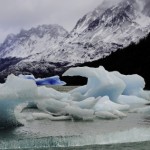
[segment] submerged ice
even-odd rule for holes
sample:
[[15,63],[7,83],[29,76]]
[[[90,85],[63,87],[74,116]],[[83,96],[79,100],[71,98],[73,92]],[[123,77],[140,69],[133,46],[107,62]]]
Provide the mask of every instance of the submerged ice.
[[[105,70],[102,66],[97,68],[81,67],[71,68],[62,75],[67,76],[75,76],[77,75],[89,78],[88,79],[87,84],[74,89],[68,92],[59,92],[52,88],[48,88],[44,86],[36,86],[35,80],[33,76],[28,76],[33,80],[27,80],[23,76],[19,77],[12,75],[8,76],[6,82],[0,85],[0,127],[14,126],[22,124],[25,124],[27,120],[44,119],[49,119],[54,121],[63,120],[70,120],[74,119],[87,120],[94,120],[94,118],[111,119],[124,118],[127,114],[127,112],[150,112],[150,107],[145,105],[149,103],[150,95],[150,91],[144,91],[145,83],[143,78],[137,75],[123,75],[118,72],[109,72]],[[31,107],[36,107],[40,112],[31,112],[30,117],[25,115],[22,111],[27,108],[29,109]]]

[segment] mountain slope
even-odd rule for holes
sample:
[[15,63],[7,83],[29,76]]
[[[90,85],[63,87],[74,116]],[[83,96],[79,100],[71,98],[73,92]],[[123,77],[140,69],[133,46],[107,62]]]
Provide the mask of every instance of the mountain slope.
[[[132,43],[137,43],[150,32],[150,17],[149,8],[150,4],[148,0],[125,0],[121,0],[117,3],[112,4],[110,1],[106,0],[103,4],[99,6],[94,10],[86,15],[78,21],[76,25],[70,33],[69,33],[62,27],[58,25],[44,25],[33,28],[29,30],[22,30],[19,34],[15,35],[9,35],[4,42],[0,46],[0,58],[3,58],[0,61],[5,62],[9,59],[9,63],[4,63],[5,65],[0,67],[3,68],[0,75],[5,77],[10,73],[18,74],[21,73],[25,73],[27,74],[32,73],[38,77],[46,76],[56,74],[60,74],[68,68],[77,64],[98,60],[105,57],[118,50],[126,47]],[[15,62],[11,65],[10,61]],[[146,5],[145,1],[147,1]]]
[[61,52],[63,56],[63,52],[68,54],[69,55],[71,54],[70,53],[74,55],[74,59],[76,59],[76,62],[82,62],[91,61],[110,55],[111,52],[115,51],[119,48],[128,46],[131,42],[137,42],[142,38],[147,35],[150,31],[150,17],[143,13],[143,11],[139,5],[141,4],[136,1],[137,0],[125,0],[127,1],[123,1],[118,4],[107,9],[102,13],[101,11],[103,7],[103,5],[100,6],[92,12],[86,15],[78,21],[78,22],[75,27],[72,31],[69,36],[66,40],[63,49],[65,49],[66,50]]

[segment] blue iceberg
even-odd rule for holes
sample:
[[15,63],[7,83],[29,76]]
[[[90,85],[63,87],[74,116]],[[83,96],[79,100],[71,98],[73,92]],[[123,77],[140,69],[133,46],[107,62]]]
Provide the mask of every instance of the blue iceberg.
[[19,77],[27,79],[34,80],[35,81],[37,85],[65,85],[66,83],[65,82],[60,80],[59,76],[55,75],[57,76],[55,76],[44,78],[37,78],[37,79],[32,75],[19,75]]

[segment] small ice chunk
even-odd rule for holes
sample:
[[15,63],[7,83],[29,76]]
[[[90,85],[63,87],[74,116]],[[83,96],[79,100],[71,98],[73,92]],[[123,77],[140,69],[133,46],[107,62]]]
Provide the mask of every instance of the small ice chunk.
[[63,93],[58,91],[54,89],[49,87],[49,88],[42,86],[43,87],[38,87],[38,95],[41,99],[48,98],[52,98],[57,100],[66,99],[71,99],[71,95],[68,93],[63,92],[65,93]]
[[129,109],[129,106],[127,105],[123,105],[115,103],[111,101],[110,100],[108,96],[104,96],[104,97],[101,98],[101,96],[98,101],[93,108],[94,111],[109,111],[116,110],[125,111]]
[[111,112],[115,115],[119,117],[120,118],[121,118],[128,116],[124,113],[120,111],[116,110],[112,110]]
[[83,109],[92,109],[92,107],[96,104],[98,100],[93,97],[90,97],[84,100],[79,102],[75,102],[74,104],[79,107]]
[[37,79],[32,75],[21,75],[20,73],[19,77],[21,78],[33,80],[35,81],[37,85],[65,85],[66,83],[65,82],[60,80],[59,76],[55,76],[44,78],[37,78]]
[[121,95],[120,95],[117,101],[118,103],[122,104],[126,104],[131,106],[132,105],[141,105],[142,104],[143,105],[148,103],[148,101],[142,98],[140,98],[136,96]]
[[70,120],[71,118],[71,116],[58,116],[56,117],[46,113],[32,113],[32,116],[34,120],[39,120],[48,119],[53,121],[57,121]]
[[119,117],[117,116],[112,113],[108,111],[97,111],[96,113],[95,111],[95,116],[102,119],[117,119]]
[[94,118],[94,111],[89,109],[82,109],[78,107],[72,106],[67,106],[65,109],[66,113],[67,113],[73,117],[73,118],[78,119],[89,120],[93,120]]
[[39,85],[66,85],[66,83],[65,82],[60,80],[59,76],[52,76],[54,77],[49,77],[41,79],[42,78],[39,78],[35,79],[36,84]]
[[130,112],[131,113],[144,113],[149,115],[150,113],[150,106],[144,106],[146,107],[132,109]]
[[43,99],[38,101],[37,104],[38,109],[48,113],[58,113],[63,111],[66,106],[68,106],[68,103],[62,102],[52,98],[48,98],[50,99]]

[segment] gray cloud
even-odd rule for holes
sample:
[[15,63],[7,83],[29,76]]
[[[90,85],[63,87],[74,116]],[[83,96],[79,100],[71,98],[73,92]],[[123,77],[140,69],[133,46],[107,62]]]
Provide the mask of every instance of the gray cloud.
[[63,26],[68,30],[71,30],[75,24],[77,20],[89,11],[90,11],[99,5],[103,0],[0,0],[0,42],[2,42],[8,33],[14,33],[19,32],[19,30],[23,28],[27,29],[31,27],[36,26],[40,24],[59,24]]
[[[80,18],[85,14],[90,11],[91,11],[96,7],[102,3],[102,1],[107,1],[105,0],[0,0],[0,42],[2,42],[8,33],[14,33],[19,32],[19,30],[23,28],[27,29],[41,24],[58,24],[64,26],[67,30],[71,30],[74,26],[79,18]],[[112,3],[115,1],[121,1],[119,0],[106,0]]]

